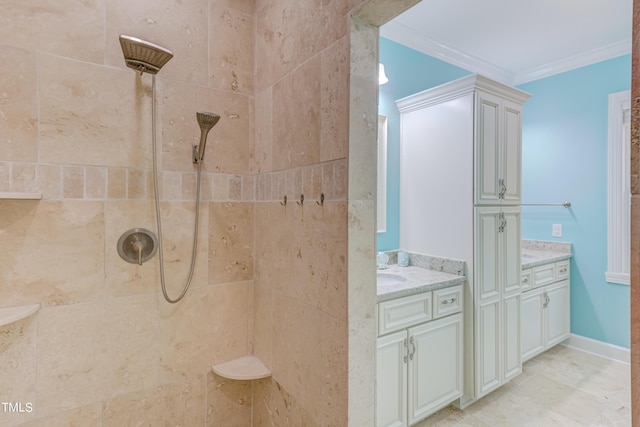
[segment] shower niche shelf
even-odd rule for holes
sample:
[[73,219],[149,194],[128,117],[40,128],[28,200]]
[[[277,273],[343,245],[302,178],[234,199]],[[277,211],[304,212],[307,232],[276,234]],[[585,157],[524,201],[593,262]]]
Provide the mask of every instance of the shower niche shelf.
[[32,304],[34,305],[29,305],[14,307],[0,308],[0,327],[17,321],[27,317],[36,312],[40,309],[40,304]]
[[0,192],[0,199],[19,200],[38,200],[42,199],[42,194],[34,192]]
[[252,380],[266,378],[271,376],[271,371],[256,355],[248,355],[222,363],[212,365],[212,371],[216,374],[227,379],[238,380]]

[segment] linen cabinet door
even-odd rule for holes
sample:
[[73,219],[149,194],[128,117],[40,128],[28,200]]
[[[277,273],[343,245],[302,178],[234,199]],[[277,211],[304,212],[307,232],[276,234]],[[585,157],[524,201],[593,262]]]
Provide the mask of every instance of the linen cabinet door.
[[377,342],[376,363],[376,427],[407,427],[407,365],[406,354],[407,334],[406,329],[398,332],[378,338]]
[[520,333],[521,331],[520,321],[521,307],[520,294],[503,299],[503,318],[504,344],[503,348],[504,360],[504,372],[503,383],[518,375],[522,372],[521,345]]
[[501,323],[501,302],[497,297],[495,300],[483,303],[478,307],[478,312],[476,320],[477,339],[476,348],[476,398],[480,398],[497,388],[502,384],[501,368],[502,364],[501,339],[502,332]]
[[501,98],[482,92],[476,92],[476,115],[477,121],[475,137],[475,165],[476,175],[474,183],[475,203],[481,205],[491,205],[500,204],[503,190],[501,174],[502,154],[500,137],[501,105]]
[[500,234],[500,258],[503,263],[501,267],[503,287],[502,290],[504,296],[507,297],[521,293],[521,281],[522,277],[521,262],[521,212],[519,207],[502,207],[499,218],[500,222],[498,230]]
[[477,207],[476,212],[476,237],[474,257],[475,261],[474,282],[474,302],[475,372],[475,399],[479,398],[500,386],[502,382],[502,337],[503,333],[502,320],[502,292],[500,280],[503,274],[501,271],[503,263],[501,256],[501,224],[500,207]]
[[521,149],[522,144],[521,105],[507,100],[503,100],[501,109],[502,117],[501,161],[502,159],[500,178],[504,186],[502,189],[502,200],[504,204],[516,205],[521,203],[521,166],[522,162]]

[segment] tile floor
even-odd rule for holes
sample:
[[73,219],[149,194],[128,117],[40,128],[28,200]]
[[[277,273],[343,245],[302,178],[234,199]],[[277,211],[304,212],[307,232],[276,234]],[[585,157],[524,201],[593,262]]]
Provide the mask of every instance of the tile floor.
[[523,364],[523,373],[509,383],[478,401],[464,410],[459,410],[450,406],[419,423],[415,427],[439,426],[506,427],[519,427],[523,426],[540,427],[562,426],[560,427],[586,426],[590,427],[611,426],[621,427],[631,426],[630,403],[630,375],[629,366],[562,346],[557,346]]

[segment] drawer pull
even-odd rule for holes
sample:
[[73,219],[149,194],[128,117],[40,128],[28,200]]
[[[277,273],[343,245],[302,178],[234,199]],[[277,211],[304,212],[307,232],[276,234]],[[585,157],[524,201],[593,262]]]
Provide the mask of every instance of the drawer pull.
[[522,279],[522,282],[527,283],[528,283],[528,277],[526,277]]
[[562,267],[559,271],[560,273],[564,273],[567,272],[567,267]]
[[447,300],[443,300],[441,303],[441,305],[446,305],[455,303],[457,300],[457,298],[455,297],[453,297]]

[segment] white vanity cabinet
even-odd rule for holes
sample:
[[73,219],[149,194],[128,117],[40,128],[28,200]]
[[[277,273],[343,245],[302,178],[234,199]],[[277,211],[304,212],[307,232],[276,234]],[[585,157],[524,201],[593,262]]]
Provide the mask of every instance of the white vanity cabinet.
[[522,270],[522,283],[527,289],[523,289],[521,309],[522,313],[521,330],[521,349],[523,362],[545,351],[569,337],[570,333],[570,294],[569,263],[568,259]]
[[378,325],[376,379],[376,423],[377,427],[398,426],[410,426],[451,403],[462,395],[462,376],[463,324],[462,311],[463,297],[462,286],[455,286],[378,303]]
[[500,386],[521,372],[520,343],[520,281],[521,119],[521,106],[530,97],[527,93],[478,75],[472,75],[396,101],[401,117],[400,192],[400,247],[407,251],[466,261],[468,284],[465,289],[464,326],[466,352],[464,356],[465,376],[464,393],[459,406],[464,407]]

